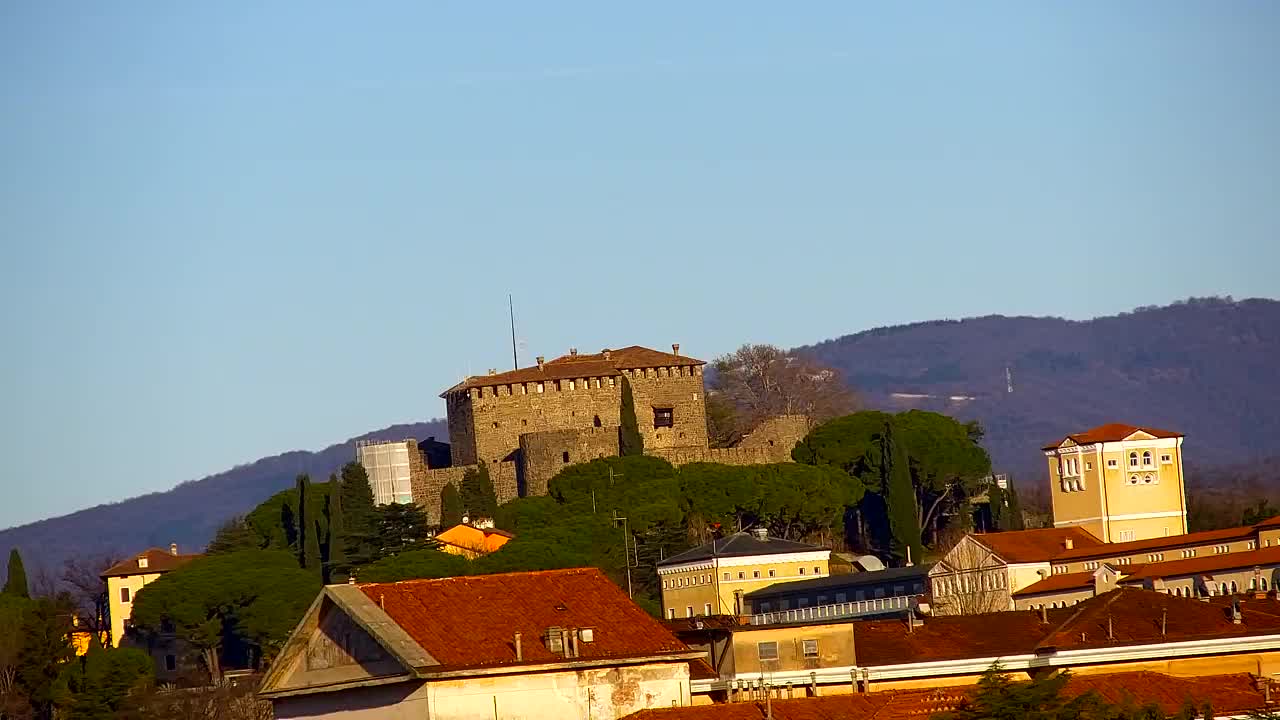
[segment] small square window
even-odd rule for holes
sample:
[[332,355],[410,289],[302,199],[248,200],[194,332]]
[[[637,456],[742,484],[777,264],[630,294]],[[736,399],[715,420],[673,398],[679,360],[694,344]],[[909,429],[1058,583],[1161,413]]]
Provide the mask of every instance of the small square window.
[[799,570],[799,574],[801,575],[805,575],[805,569],[804,567],[800,567]]
[[804,639],[802,642],[802,646],[803,654],[806,659],[813,659],[818,657],[818,641],[815,639]]
[[778,659],[778,645],[775,640],[770,642],[758,642],[758,659],[761,661],[772,661]]
[[813,574],[816,575],[820,575],[821,573],[820,567],[815,566],[813,569]]
[[1085,463],[1085,467],[1086,471],[1091,471],[1093,470],[1093,466],[1092,462],[1087,462]]
[[754,572],[753,570],[753,578],[757,578],[756,579],[760,578],[760,572],[759,570],[755,570]]
[[731,579],[731,574],[728,572],[724,572],[723,575],[723,580],[728,581]]
[[771,577],[775,577],[775,570],[773,569],[769,569],[768,572],[768,576]]
[[171,654],[165,655],[165,665],[167,671],[172,671],[176,670],[176,656]]
[[1172,462],[1171,455],[1167,454],[1162,454],[1160,457],[1161,464],[1171,464]]
[[673,427],[674,421],[674,412],[673,408],[658,408],[654,407],[654,428],[668,428]]
[[738,575],[738,579],[740,580],[745,579],[745,572],[739,570]]
[[1109,459],[1107,462],[1107,468],[1117,468],[1118,464],[1117,460],[1113,459]]
[[122,587],[120,590],[120,603],[131,603],[131,594],[130,589],[126,587]]

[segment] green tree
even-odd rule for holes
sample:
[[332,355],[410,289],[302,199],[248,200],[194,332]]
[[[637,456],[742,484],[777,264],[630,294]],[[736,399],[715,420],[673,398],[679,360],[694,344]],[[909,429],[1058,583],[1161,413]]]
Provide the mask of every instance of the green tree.
[[886,423],[882,436],[882,466],[884,474],[883,485],[891,539],[891,556],[900,563],[910,560],[920,561],[922,557],[921,532],[917,511],[916,496],[912,484],[907,451],[905,447],[895,439],[892,424]]
[[305,537],[305,546],[303,556],[304,568],[318,576],[322,576],[323,570],[323,564],[319,540],[320,532],[318,519],[312,519]]
[[30,598],[26,574],[22,559],[17,548],[12,548],[8,560],[6,582],[1,593],[23,598]]
[[154,674],[153,662],[147,652],[132,648],[105,649],[95,641],[79,662],[70,662],[64,665],[58,681],[61,692],[63,712],[58,715],[71,720],[109,720],[123,715],[130,694],[148,685]]
[[444,486],[441,493],[440,528],[446,529],[461,523],[464,512],[463,502],[457,488],[452,482]]
[[402,504],[393,502],[378,508],[377,560],[407,551],[437,547],[438,543],[431,540],[428,520],[424,511],[413,503]]
[[348,569],[345,547],[343,506],[342,508],[342,492],[333,490],[339,486],[337,478],[331,476],[327,510],[328,520],[328,530],[325,557],[325,576],[326,582],[333,582],[340,574]]
[[171,627],[177,636],[199,651],[211,677],[219,677],[223,648],[240,648],[248,655],[238,659],[251,664],[260,659],[270,663],[321,587],[318,575],[298,567],[296,555],[283,550],[253,550],[199,558],[158,578],[137,595],[131,612],[135,630],[148,637],[155,637]]
[[1065,671],[1042,676],[1029,681],[1018,682],[1006,675],[998,663],[992,665],[979,680],[977,691],[956,710],[934,715],[934,720],[1163,720],[1165,713],[1154,703],[1139,707],[1130,700],[1119,704],[1108,703],[1093,692],[1070,697],[1064,692],[1072,673]]
[[478,517],[492,517],[496,512],[498,506],[495,490],[485,463],[481,462],[477,467],[466,470],[460,483],[460,495],[463,508],[472,520]]
[[57,681],[64,665],[74,657],[74,651],[68,640],[71,629],[71,603],[65,599],[41,598],[35,600],[24,614],[21,630],[21,646],[18,654],[16,683],[25,693],[38,720],[48,720],[53,717],[55,705],[59,697]]
[[344,526],[342,535],[349,566],[358,567],[373,561],[376,555],[376,539],[378,522],[372,492],[366,471],[360,463],[352,461],[344,465],[340,472],[341,482],[340,487]]
[[360,580],[364,582],[392,582],[411,579],[425,579],[471,575],[471,564],[462,556],[442,552],[436,549],[420,549],[407,551],[380,560],[367,566],[362,570]]
[[643,437],[640,432],[633,391],[628,378],[623,375],[621,389],[619,443],[620,455],[624,456],[636,456],[643,455],[644,449]]
[[216,532],[214,537],[206,548],[206,554],[221,554],[261,548],[262,540],[256,531],[247,523],[243,517],[237,516],[226,521]]
[[295,496],[297,513],[296,517],[297,539],[295,549],[297,553],[299,567],[307,568],[311,567],[317,562],[318,558],[308,556],[308,552],[310,539],[308,537],[311,531],[312,525],[311,507],[309,502],[310,480],[308,475],[302,474],[296,478]]

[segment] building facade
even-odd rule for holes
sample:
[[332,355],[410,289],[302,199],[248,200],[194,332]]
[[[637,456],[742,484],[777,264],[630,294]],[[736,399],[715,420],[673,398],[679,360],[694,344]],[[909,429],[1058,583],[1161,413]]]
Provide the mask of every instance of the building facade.
[[1048,463],[1055,527],[1081,527],[1105,542],[1123,542],[1180,535],[1187,532],[1185,489],[1181,448],[1184,436],[1178,432],[1113,423],[1068,436],[1043,448]]
[[412,503],[414,479],[422,477],[427,469],[423,452],[416,440],[407,439],[398,441],[358,441],[356,446],[357,460],[364,468],[368,477],[375,505],[384,505],[392,503],[405,504]]
[[101,576],[107,585],[110,626],[110,638],[112,647],[119,647],[130,624],[133,600],[141,589],[165,573],[177,568],[202,555],[196,554],[179,554],[177,545],[172,543],[168,551],[152,548],[122,561],[103,571]]
[[664,617],[670,619],[703,616],[743,614],[748,610],[743,598],[746,594],[779,583],[830,575],[830,550],[807,544],[771,537],[761,529],[754,532],[739,532],[673,556],[658,563]]

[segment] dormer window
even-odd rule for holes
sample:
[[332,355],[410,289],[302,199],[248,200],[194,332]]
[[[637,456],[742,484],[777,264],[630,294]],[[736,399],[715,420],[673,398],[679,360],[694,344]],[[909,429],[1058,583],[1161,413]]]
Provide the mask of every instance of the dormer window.
[[148,569],[148,558],[144,556],[140,556],[137,560],[137,564],[139,569]]

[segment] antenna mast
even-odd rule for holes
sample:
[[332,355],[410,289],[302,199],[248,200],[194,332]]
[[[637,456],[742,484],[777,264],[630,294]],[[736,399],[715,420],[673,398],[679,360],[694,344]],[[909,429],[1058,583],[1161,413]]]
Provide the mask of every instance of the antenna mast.
[[516,336],[514,317],[514,311],[512,295],[509,292],[509,309],[511,329],[511,334],[513,358],[513,369],[519,369]]

